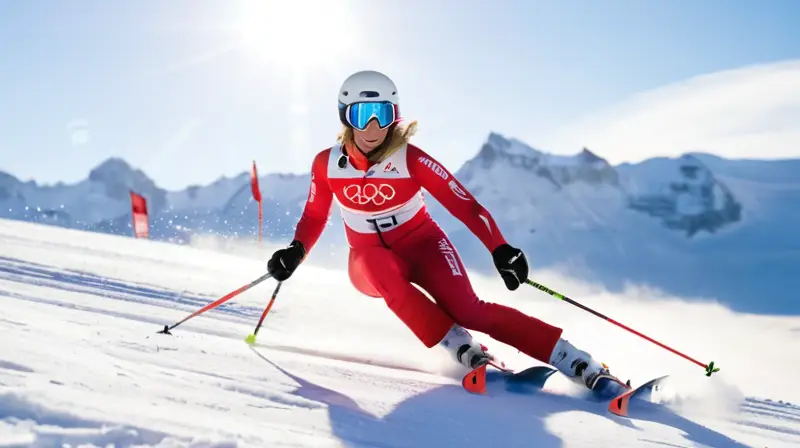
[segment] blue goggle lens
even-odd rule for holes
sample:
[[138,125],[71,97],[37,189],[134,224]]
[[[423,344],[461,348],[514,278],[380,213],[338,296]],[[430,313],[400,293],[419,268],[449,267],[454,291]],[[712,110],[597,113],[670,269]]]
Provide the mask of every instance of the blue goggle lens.
[[363,102],[351,104],[347,112],[347,119],[351,126],[359,130],[364,130],[371,119],[376,118],[381,129],[390,126],[395,120],[395,109],[393,104],[388,102]]

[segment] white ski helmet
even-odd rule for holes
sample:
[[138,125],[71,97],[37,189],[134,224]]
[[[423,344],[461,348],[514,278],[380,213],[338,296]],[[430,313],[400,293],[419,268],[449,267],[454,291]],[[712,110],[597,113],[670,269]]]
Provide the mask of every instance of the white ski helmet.
[[393,81],[387,76],[380,72],[367,70],[357,72],[349,76],[343,83],[339,91],[338,99],[340,104],[347,105],[358,102],[371,101],[371,102],[386,101],[390,102],[395,105],[399,105],[399,101],[396,87]]
[[340,119],[344,125],[348,125],[345,114],[348,106],[356,103],[369,102],[388,102],[394,105],[395,118],[399,118],[399,98],[396,85],[389,77],[382,73],[376,71],[367,70],[357,72],[349,76],[343,83],[339,90],[338,99],[338,104]]

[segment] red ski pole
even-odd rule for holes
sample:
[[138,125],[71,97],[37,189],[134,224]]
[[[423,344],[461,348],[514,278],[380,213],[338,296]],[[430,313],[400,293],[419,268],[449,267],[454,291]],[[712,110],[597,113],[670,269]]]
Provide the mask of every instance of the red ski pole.
[[278,282],[270,300],[267,306],[264,310],[257,324],[253,333],[249,335],[245,338],[245,342],[251,346],[255,344],[257,334],[260,329],[265,318],[271,309],[283,282]]
[[711,376],[712,373],[719,371],[719,368],[714,366],[713,360],[707,364],[701,362],[664,344],[629,327],[605,315],[583,305],[543,285],[526,278],[525,283],[579,308],[605,320],[669,351],[704,368],[706,372],[706,376]]
[[217,300],[192,313],[186,317],[171,326],[165,325],[163,330],[159,331],[160,334],[171,334],[170,331],[186,321],[216,307],[233,298],[245,291],[270,278],[271,274],[267,273],[246,285],[243,286],[229,293]]

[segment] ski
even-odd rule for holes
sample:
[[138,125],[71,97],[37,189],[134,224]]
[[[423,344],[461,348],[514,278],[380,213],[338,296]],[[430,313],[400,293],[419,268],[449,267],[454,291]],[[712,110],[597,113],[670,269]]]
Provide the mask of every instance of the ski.
[[[462,379],[462,387],[467,391],[474,394],[487,394],[487,384],[504,381],[506,390],[518,393],[529,391],[530,388],[541,389],[549,377],[553,374],[557,372],[557,370],[547,366],[535,366],[518,372],[493,363],[489,363],[480,366],[468,372]],[[487,369],[490,365],[494,369]]]
[[[507,368],[489,363],[478,367],[468,372],[462,379],[462,387],[468,392],[481,395],[487,394],[487,384],[504,382],[506,391],[514,393],[529,393],[533,390],[542,389],[549,378],[559,370],[546,366],[536,366],[517,372]],[[617,383],[628,390],[620,394],[614,392],[609,396],[607,386],[599,384],[597,388],[590,392],[590,396],[600,400],[608,400],[607,410],[617,416],[628,417],[628,407],[631,399],[640,399],[651,402],[653,391],[658,391],[661,382],[669,376],[665,375],[646,382],[636,387],[631,387],[629,382],[625,383],[618,380],[609,378],[604,381]]]
[[660,377],[655,378],[629,390],[618,396],[609,402],[608,409],[613,414],[624,417],[628,417],[628,407],[629,403],[632,398],[642,399],[646,401],[652,401],[652,395],[653,391],[658,391],[661,384],[669,375],[665,375]]

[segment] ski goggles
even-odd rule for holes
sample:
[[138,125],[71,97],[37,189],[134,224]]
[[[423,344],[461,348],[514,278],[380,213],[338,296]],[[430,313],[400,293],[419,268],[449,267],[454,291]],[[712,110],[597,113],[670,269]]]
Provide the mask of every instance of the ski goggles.
[[349,125],[358,130],[364,130],[372,119],[377,119],[380,129],[386,128],[395,122],[398,116],[397,106],[389,102],[359,102],[345,106],[340,104],[340,108],[344,108],[344,115],[345,119]]

